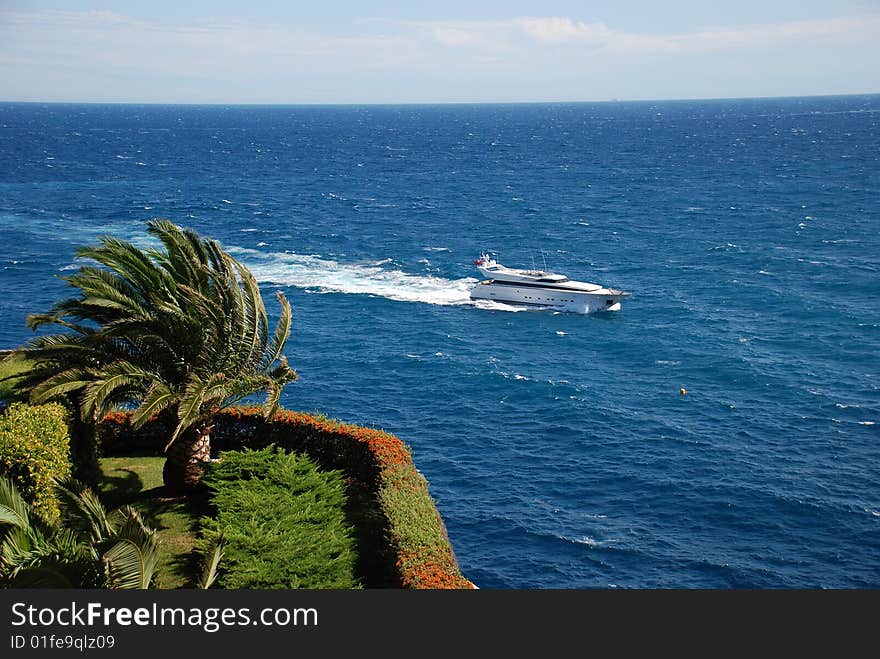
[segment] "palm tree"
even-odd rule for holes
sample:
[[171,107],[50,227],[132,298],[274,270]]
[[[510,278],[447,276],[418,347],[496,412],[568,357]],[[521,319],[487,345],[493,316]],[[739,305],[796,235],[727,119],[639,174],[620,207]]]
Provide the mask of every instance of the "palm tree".
[[84,421],[95,421],[122,404],[135,407],[132,418],[135,428],[158,416],[170,422],[163,478],[170,490],[185,491],[197,486],[209,457],[212,420],[219,411],[257,392],[266,392],[263,413],[269,419],[277,412],[283,387],[298,377],[282,354],[291,326],[291,307],[281,292],[277,293],[282,313],[271,336],[266,311],[257,282],[249,270],[221,248],[217,241],[202,239],[196,232],[159,219],[148,221],[148,231],[164,247],[143,250],[128,242],[104,236],[99,245],[78,249],[78,255],[99,265],[84,265],[65,281],[78,290],[79,296],[57,302],[48,313],[28,316],[28,325],[35,330],[48,324],[63,327],[67,332],[37,337],[18,350],[35,365],[21,386],[29,387],[31,402],[42,402],[64,394],[72,397]]
[[61,516],[58,520],[49,521],[35,514],[32,508],[23,498],[11,479],[0,476],[0,585],[7,587],[32,588],[149,588],[158,560],[158,549],[155,531],[146,527],[137,511],[128,505],[109,514],[91,490],[72,480],[56,484],[61,504]]

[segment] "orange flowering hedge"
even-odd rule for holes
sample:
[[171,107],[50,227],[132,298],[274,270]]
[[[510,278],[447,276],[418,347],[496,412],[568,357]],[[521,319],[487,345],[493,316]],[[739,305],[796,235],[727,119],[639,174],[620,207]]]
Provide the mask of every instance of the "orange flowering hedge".
[[[375,495],[384,518],[388,542],[395,556],[396,582],[404,588],[423,589],[467,589],[475,586],[461,574],[441,517],[428,490],[428,483],[415,467],[408,447],[397,437],[384,431],[335,421],[307,414],[281,410],[271,422],[263,419],[259,408],[241,407],[226,410],[217,415],[211,437],[213,453],[233,449],[260,449],[272,444],[290,451],[307,454],[327,469],[338,469],[365,485]],[[130,425],[130,413],[118,412],[107,415],[100,425],[101,450],[104,455],[118,455],[160,451],[171,431],[158,420],[135,431]]]

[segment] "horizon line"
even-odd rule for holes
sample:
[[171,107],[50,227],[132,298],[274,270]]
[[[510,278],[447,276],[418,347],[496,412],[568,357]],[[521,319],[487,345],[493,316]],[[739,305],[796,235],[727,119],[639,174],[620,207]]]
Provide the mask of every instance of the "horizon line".
[[50,100],[0,100],[0,105],[77,105],[186,106],[283,107],[352,107],[375,106],[433,106],[444,105],[453,106],[478,105],[551,105],[677,102],[712,101],[771,100],[873,96],[880,95],[880,91],[870,92],[822,93],[816,94],[790,95],[670,98],[640,99],[615,98],[599,100],[539,100],[497,101],[411,101],[359,102],[179,102],[153,101],[72,101]]

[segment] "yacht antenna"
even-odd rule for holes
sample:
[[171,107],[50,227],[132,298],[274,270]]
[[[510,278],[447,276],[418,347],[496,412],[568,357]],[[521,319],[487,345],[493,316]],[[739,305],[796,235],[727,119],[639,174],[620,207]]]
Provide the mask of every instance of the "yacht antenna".
[[537,268],[535,262],[534,255],[532,252],[531,256],[533,268],[531,269],[536,270],[537,270]]
[[541,253],[544,265],[544,270],[546,271],[548,270],[545,255],[542,249],[541,252]]

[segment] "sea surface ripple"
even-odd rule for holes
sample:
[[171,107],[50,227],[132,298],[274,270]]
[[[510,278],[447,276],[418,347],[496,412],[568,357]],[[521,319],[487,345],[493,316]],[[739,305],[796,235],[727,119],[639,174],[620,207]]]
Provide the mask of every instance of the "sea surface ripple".
[[[439,506],[464,573],[482,588],[873,588],[880,586],[880,184],[880,95],[817,98],[585,104],[277,107],[0,104],[0,348],[15,347],[30,337],[23,320],[66,294],[63,276],[79,266],[74,249],[109,233],[147,244],[144,220],[164,216],[218,239],[257,274],[265,293],[282,289],[294,305],[294,327],[288,353],[301,378],[285,392],[284,405],[390,430],[409,444]],[[471,261],[486,248],[512,267],[537,265],[632,292],[619,314],[584,315],[471,304],[467,292],[479,276]]]

